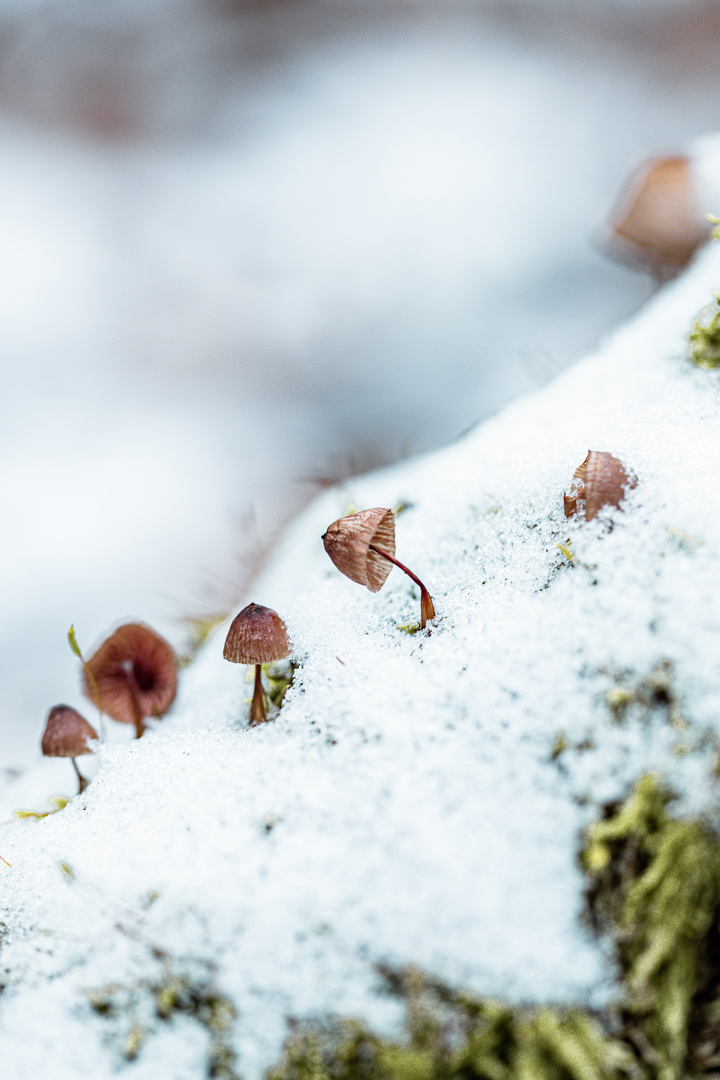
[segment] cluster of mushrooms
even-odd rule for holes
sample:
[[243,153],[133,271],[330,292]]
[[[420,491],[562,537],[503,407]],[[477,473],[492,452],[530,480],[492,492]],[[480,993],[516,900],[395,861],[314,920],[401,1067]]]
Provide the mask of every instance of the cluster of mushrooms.
[[[134,724],[138,738],[144,733],[146,718],[162,716],[170,707],[177,691],[177,660],[172,646],[151,628],[141,623],[130,623],[119,627],[88,660],[83,659],[71,630],[70,641],[83,666],[82,692],[102,713],[122,723]],[[75,759],[92,751],[91,743],[98,740],[98,734],[79,712],[70,706],[63,704],[52,707],[48,715],[41,745],[43,755],[53,757],[69,757],[78,777],[80,793],[87,787],[87,782],[80,772]]]
[[[435,610],[428,590],[416,575],[395,558],[395,525],[393,511],[385,508],[370,508],[341,518],[331,524],[322,538],[327,553],[337,568],[347,577],[375,593],[381,589],[394,565],[405,572],[421,590],[420,629],[435,617]],[[262,683],[261,665],[287,658],[291,650],[286,627],[279,615],[272,609],[251,603],[236,616],[229,629],[224,648],[224,658],[232,662],[255,665],[255,681],[250,713],[250,724],[254,725],[267,720],[267,698]]]
[[[83,658],[72,634],[69,641],[83,664],[83,693],[100,711],[118,721],[135,725],[137,738],[143,735],[146,718],[163,716],[174,700],[177,686],[177,659],[170,644],[144,624],[133,623],[120,626],[87,661]],[[395,557],[395,521],[391,509],[371,507],[333,521],[322,538],[326,552],[337,568],[348,578],[376,593],[381,589],[394,565],[403,571],[420,589],[420,630],[436,617],[431,595],[418,577]],[[262,666],[289,658],[292,649],[285,624],[276,611],[251,602],[233,619],[222,652],[226,660],[256,667],[249,722],[252,727],[268,720],[267,695],[262,683]],[[592,520],[604,506],[618,507],[628,489],[635,486],[636,479],[619,460],[607,452],[591,451],[575,472],[569,493],[564,496],[565,516]],[[95,730],[73,707],[59,704],[49,711],[42,741],[43,755],[70,757],[82,792],[88,783],[79,770],[75,758],[92,751],[91,744],[99,738]]]
[[[333,522],[322,537],[325,549],[334,564],[346,577],[376,593],[381,589],[394,565],[407,574],[420,590],[420,630],[435,617],[435,608],[428,590],[419,578],[395,557],[395,525],[393,511],[380,507],[358,511]],[[229,629],[224,647],[224,658],[232,662],[255,666],[254,689],[250,712],[250,725],[256,725],[267,720],[267,696],[262,685],[262,665],[285,659],[290,655],[291,645],[285,624],[275,610],[251,602],[236,616]],[[569,494],[564,494],[564,507],[566,518],[577,516],[587,521],[594,519],[604,506],[618,507],[628,489],[635,486],[636,478],[611,454],[601,451],[589,451],[586,458],[575,471]]]

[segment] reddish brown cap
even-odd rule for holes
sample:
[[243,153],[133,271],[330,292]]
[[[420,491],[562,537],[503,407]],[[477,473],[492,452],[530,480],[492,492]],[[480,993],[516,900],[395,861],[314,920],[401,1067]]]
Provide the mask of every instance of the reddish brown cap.
[[709,226],[698,206],[691,164],[687,157],[678,156],[650,160],[640,167],[630,180],[611,219],[611,226],[614,236],[613,253],[629,256],[633,260],[644,265],[659,276],[665,278],[676,274],[689,262],[698,246],[709,238]]
[[589,451],[585,460],[575,471],[569,495],[564,494],[564,507],[566,518],[578,514],[588,520],[592,520],[604,506],[618,507],[629,488],[635,487],[637,480],[616,457],[606,452]]
[[[177,684],[177,665],[174,651],[167,641],[146,625],[130,623],[118,628],[86,663],[83,681],[83,693],[115,720],[126,723],[137,723],[133,702],[133,685],[138,706],[143,717],[163,715],[175,699]],[[93,675],[100,701],[96,701],[96,693],[87,671]]]
[[394,564],[370,549],[371,544],[393,557],[395,553],[395,525],[392,511],[384,508],[371,508],[339,519],[331,524],[322,539],[327,553],[335,565],[345,576],[375,592],[381,589]]
[[45,730],[42,739],[41,748],[44,756],[76,757],[92,752],[87,743],[98,738],[96,731],[74,708],[61,704],[51,709],[47,717]]
[[232,662],[247,664],[263,664],[288,657],[291,648],[285,624],[275,610],[252,603],[244,608],[234,619],[228,632],[223,652],[224,658]]

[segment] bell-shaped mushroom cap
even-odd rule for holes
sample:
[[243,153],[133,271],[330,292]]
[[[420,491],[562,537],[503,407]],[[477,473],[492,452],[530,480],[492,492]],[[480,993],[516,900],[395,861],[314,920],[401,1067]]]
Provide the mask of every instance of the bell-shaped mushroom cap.
[[[142,624],[131,623],[119,627],[100,647],[84,666],[83,693],[113,719],[126,723],[136,723],[133,694],[142,716],[160,716],[166,712],[174,700],[177,687],[177,665],[174,651],[169,643],[154,631]],[[89,674],[94,678],[97,690],[93,687]]]
[[335,565],[345,576],[375,592],[380,591],[394,564],[370,549],[371,543],[391,556],[395,556],[395,525],[392,511],[384,508],[370,508],[339,519],[330,525],[323,537],[325,550]]
[[72,707],[60,704],[51,709],[48,715],[41,745],[43,756],[75,757],[92,752],[88,745],[88,740],[95,740],[99,737],[92,726]]
[[607,452],[589,451],[585,460],[575,471],[570,495],[564,495],[565,517],[571,517],[584,508],[584,520],[592,520],[604,506],[619,507],[628,489],[634,487],[637,482],[636,477],[628,472],[620,460]]
[[290,652],[290,645],[285,624],[275,610],[252,603],[244,608],[234,619],[229,629],[223,652],[224,658],[232,662],[247,664],[262,664],[286,658]]

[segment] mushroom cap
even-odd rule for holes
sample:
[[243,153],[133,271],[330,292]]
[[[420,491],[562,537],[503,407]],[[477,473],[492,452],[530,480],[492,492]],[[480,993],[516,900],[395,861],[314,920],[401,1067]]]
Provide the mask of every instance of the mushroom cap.
[[646,162],[635,172],[621,196],[610,225],[616,239],[636,261],[663,277],[667,277],[677,273],[689,262],[698,246],[708,238],[708,225],[699,207],[691,163],[686,156],[656,158]]
[[[131,687],[134,681],[137,701],[142,716],[160,716],[166,712],[174,700],[177,687],[177,667],[175,654],[171,645],[153,630],[143,624],[130,623],[119,627],[100,647],[86,663],[83,678],[83,693],[112,718],[123,723],[136,723]],[[96,701],[95,690],[88,676],[88,670],[94,676],[100,701]]]
[[291,648],[284,622],[274,610],[250,602],[233,620],[228,632],[223,651],[224,658],[232,662],[247,664],[263,664],[288,657]]
[[575,471],[569,495],[564,496],[565,517],[571,517],[584,508],[584,520],[592,520],[604,506],[618,507],[625,495],[628,488],[634,487],[637,482],[636,477],[629,473],[621,461],[608,452],[588,451],[587,457]]
[[92,752],[87,743],[98,738],[97,732],[73,707],[62,704],[54,707],[49,711],[41,744],[41,749],[44,756],[76,757]]
[[369,549],[372,544],[391,555],[395,556],[395,523],[392,511],[385,508],[372,508],[363,510],[337,520],[331,524],[323,537],[325,550],[335,565],[345,576],[375,592],[381,589],[394,564]]

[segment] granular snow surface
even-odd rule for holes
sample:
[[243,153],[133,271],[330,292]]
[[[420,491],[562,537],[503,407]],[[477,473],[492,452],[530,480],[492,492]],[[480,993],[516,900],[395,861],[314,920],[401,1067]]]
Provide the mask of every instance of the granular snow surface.
[[[158,1020],[151,991],[171,974],[229,998],[237,1012],[230,1036],[242,1077],[257,1080],[278,1057],[290,1017],[357,1014],[383,1030],[398,1030],[398,1007],[378,993],[377,963],[417,964],[452,982],[514,1001],[600,1003],[614,993],[608,948],[590,938],[579,922],[584,884],[576,859],[582,831],[606,800],[621,798],[638,775],[658,769],[680,795],[680,811],[709,806],[719,709],[720,597],[720,375],[688,364],[686,334],[720,283],[720,247],[711,244],[689,271],[592,356],[443,451],[354,480],[321,496],[288,530],[250,598],[277,610],[286,622],[299,668],[277,720],[252,730],[247,727],[248,670],[222,660],[222,626],[188,670],[174,710],[137,741],[118,742],[114,731],[97,752],[96,773],[85,793],[45,820],[12,819],[0,832],[3,937],[0,1045],[5,1080],[78,1080],[110,1076],[198,1080],[206,1074],[208,1032],[189,1014]],[[354,507],[398,506],[396,555],[426,581],[439,612],[430,632],[409,634],[398,627],[418,618],[417,589],[396,569],[377,595],[340,576],[319,541],[328,524]],[[562,496],[589,448],[614,453],[639,479],[622,507],[589,523],[565,520]],[[10,819],[17,808],[47,809],[50,794],[74,790],[70,763],[46,760],[0,791],[0,816]],[[664,708],[633,709],[618,723],[606,704],[607,691],[644,679],[666,661],[685,726],[672,725]],[[89,993],[106,988],[118,1005],[103,1016],[91,1007]],[[122,1053],[141,1029],[134,1058]]]

